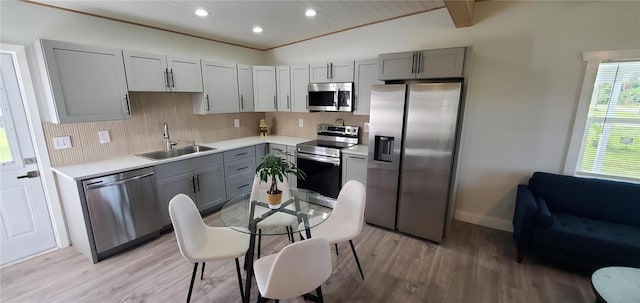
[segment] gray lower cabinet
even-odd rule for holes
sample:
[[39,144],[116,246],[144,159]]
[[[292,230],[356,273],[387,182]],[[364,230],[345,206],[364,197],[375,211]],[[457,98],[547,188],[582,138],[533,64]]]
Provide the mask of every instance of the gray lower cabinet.
[[242,194],[250,193],[252,188],[256,165],[256,159],[255,155],[256,151],[256,146],[247,147],[224,152],[224,164],[226,184],[226,190],[228,199],[232,199]]
[[163,225],[170,225],[170,220],[168,210],[168,205],[171,199],[176,195],[182,193],[188,195],[194,200],[200,211],[206,210],[223,205],[227,198],[225,180],[223,158],[222,154],[214,154],[205,156],[167,163],[155,166],[156,182],[156,188],[160,205],[161,213],[163,217]]
[[256,163],[256,167],[261,163],[264,156],[268,153],[268,149],[269,145],[265,143],[266,144],[259,144],[255,146],[255,153]]
[[344,186],[345,183],[350,180],[355,180],[359,181],[366,186],[367,180],[367,163],[368,157],[359,155],[347,154],[342,154],[342,185]]

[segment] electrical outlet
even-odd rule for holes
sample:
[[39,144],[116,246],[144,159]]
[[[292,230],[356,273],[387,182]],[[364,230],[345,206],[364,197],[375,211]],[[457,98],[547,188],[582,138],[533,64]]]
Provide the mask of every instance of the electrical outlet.
[[300,128],[303,128],[304,126],[304,121],[303,119],[299,119],[299,123],[298,124]]
[[368,123],[364,123],[364,132],[368,133],[369,131],[369,123],[367,122]]
[[111,143],[110,134],[108,130],[104,130],[102,131],[98,131],[99,141],[102,144]]
[[55,149],[62,149],[71,148],[72,146],[70,136],[67,136],[63,137],[53,137],[54,150]]
[[240,120],[238,119],[234,119],[234,126],[235,128],[239,128],[240,126]]

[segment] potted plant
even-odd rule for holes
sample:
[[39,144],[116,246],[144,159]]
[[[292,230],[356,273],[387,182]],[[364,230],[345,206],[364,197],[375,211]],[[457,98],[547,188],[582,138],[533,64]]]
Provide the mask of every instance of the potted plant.
[[307,175],[294,164],[286,159],[287,154],[280,150],[277,149],[264,156],[261,163],[256,167],[256,173],[262,182],[271,182],[269,189],[267,191],[267,198],[270,208],[278,208],[281,202],[282,196],[282,190],[278,188],[277,181],[283,182],[286,177],[288,180],[288,175],[292,174],[301,179],[305,178]]

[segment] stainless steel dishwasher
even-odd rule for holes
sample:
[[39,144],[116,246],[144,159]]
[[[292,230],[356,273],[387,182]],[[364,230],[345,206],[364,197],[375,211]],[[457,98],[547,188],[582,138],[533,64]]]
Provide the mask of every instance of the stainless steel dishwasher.
[[83,185],[96,249],[99,259],[101,254],[124,244],[153,233],[157,233],[162,226],[160,213],[155,186],[154,168],[145,168],[83,181]]

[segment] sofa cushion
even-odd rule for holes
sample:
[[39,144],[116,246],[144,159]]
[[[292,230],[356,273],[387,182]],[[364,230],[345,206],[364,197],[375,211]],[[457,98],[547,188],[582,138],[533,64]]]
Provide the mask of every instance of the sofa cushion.
[[548,208],[544,199],[540,198],[541,197],[536,197],[535,199],[539,208],[536,218],[537,223],[544,226],[551,226],[553,223],[553,218]]
[[613,264],[635,266],[640,266],[640,228],[628,225],[624,225],[570,215],[556,212],[551,213],[555,223],[548,227],[538,225],[533,232],[533,243],[537,245],[598,258],[605,258],[614,262]]
[[588,178],[583,178],[539,172],[535,172],[529,182],[529,186],[534,196],[543,198],[551,212],[559,212],[587,218],[640,227],[640,184]]

